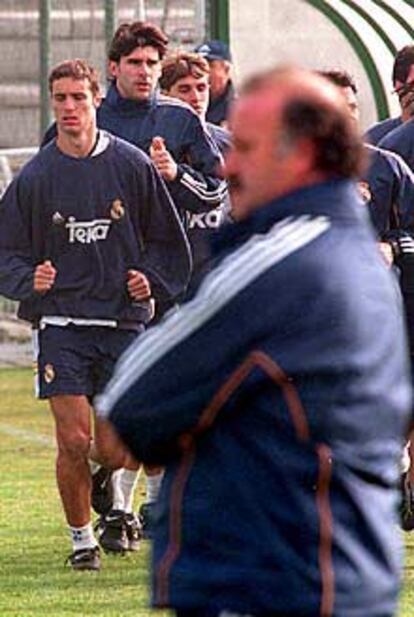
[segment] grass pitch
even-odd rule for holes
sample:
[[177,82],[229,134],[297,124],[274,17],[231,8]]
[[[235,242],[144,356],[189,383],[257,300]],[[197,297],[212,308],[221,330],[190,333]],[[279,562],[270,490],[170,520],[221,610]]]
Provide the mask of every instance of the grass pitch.
[[[171,613],[151,611],[148,607],[148,569],[149,545],[144,541],[139,552],[121,557],[103,555],[103,566],[100,572],[74,572],[64,565],[65,558],[70,552],[71,546],[55,483],[54,470],[55,453],[52,420],[47,403],[34,400],[32,389],[32,375],[30,369],[5,369],[0,371],[0,617],[66,617],[72,615],[79,617],[97,616],[102,617],[168,617]],[[414,534],[405,534],[406,546],[406,562],[404,587],[402,591],[400,617],[414,617]],[[138,499],[142,499],[142,484],[138,491]]]
[[[28,369],[5,369],[0,371],[0,617],[66,617],[71,614],[80,617],[98,616],[103,617],[147,617],[151,615],[166,617],[167,613],[151,611],[148,607],[148,569],[149,543],[143,541],[140,551],[123,557],[102,555],[103,565],[101,572],[74,572],[63,564],[71,551],[71,545],[55,482],[54,470],[55,450],[53,434],[53,421],[46,402],[34,400],[32,389],[32,372]],[[142,499],[143,486],[139,486],[138,497]]]

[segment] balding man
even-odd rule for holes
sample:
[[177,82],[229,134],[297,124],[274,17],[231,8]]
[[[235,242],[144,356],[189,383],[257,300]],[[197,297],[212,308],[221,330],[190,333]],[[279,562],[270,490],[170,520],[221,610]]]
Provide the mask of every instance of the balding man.
[[132,345],[97,405],[138,459],[167,465],[155,529],[153,565],[153,604],[175,608],[178,617],[252,616],[257,617],[390,617],[394,612],[399,583],[400,553],[395,511],[399,457],[411,403],[406,350],[396,289],[380,256],[352,180],[360,175],[363,147],[340,91],[322,77],[292,67],[258,75],[246,86],[233,110],[234,149],[229,152],[225,168],[232,189],[235,224],[218,230],[214,244],[216,267],[204,278],[195,297]]

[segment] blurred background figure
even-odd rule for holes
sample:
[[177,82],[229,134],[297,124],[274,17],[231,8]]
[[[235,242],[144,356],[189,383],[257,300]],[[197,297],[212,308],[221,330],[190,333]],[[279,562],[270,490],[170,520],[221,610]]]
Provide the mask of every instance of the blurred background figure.
[[235,90],[232,78],[232,58],[228,45],[219,40],[210,40],[197,47],[195,51],[203,56],[208,61],[210,68],[210,100],[207,112],[207,121],[223,126],[227,126],[227,120],[230,107],[235,97]]
[[[359,182],[359,190],[364,204],[368,209],[369,215],[379,241],[379,245],[386,262],[395,266],[402,293],[404,310],[409,343],[412,380],[414,375],[414,264],[413,253],[414,243],[413,239],[414,221],[414,175],[409,166],[398,154],[370,144],[364,143],[369,163]],[[400,522],[403,529],[407,531],[414,529],[414,470],[413,457],[414,436],[411,432],[404,451],[401,466],[401,487]],[[352,76],[345,71],[333,69],[321,73],[341,89],[347,103],[350,114],[357,123],[359,120],[359,108],[356,84]]]
[[414,110],[414,45],[406,45],[396,54],[392,75],[392,80],[394,91],[398,97],[401,109],[401,115],[397,117],[387,118],[371,126],[366,133],[366,140],[376,146],[385,135],[399,126],[411,118]]

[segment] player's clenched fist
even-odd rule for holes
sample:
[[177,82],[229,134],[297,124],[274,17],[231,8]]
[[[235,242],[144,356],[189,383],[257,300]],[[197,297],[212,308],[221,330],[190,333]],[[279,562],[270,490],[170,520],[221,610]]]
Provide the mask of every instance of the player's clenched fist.
[[132,299],[137,301],[144,300],[150,298],[151,294],[151,289],[150,284],[146,276],[142,273],[136,270],[128,270],[128,279],[127,286],[129,295]]
[[40,293],[44,293],[48,291],[53,287],[55,280],[57,272],[56,267],[55,269],[50,260],[46,260],[35,268],[34,275],[34,280],[33,285],[34,291]]

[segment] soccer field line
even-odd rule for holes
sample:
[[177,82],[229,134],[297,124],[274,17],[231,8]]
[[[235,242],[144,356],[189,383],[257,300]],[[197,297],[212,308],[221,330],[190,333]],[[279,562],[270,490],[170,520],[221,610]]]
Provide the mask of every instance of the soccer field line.
[[55,440],[51,437],[34,432],[18,428],[12,425],[0,423],[0,432],[7,436],[25,440],[34,444],[39,444],[47,447],[54,448],[55,446]]

